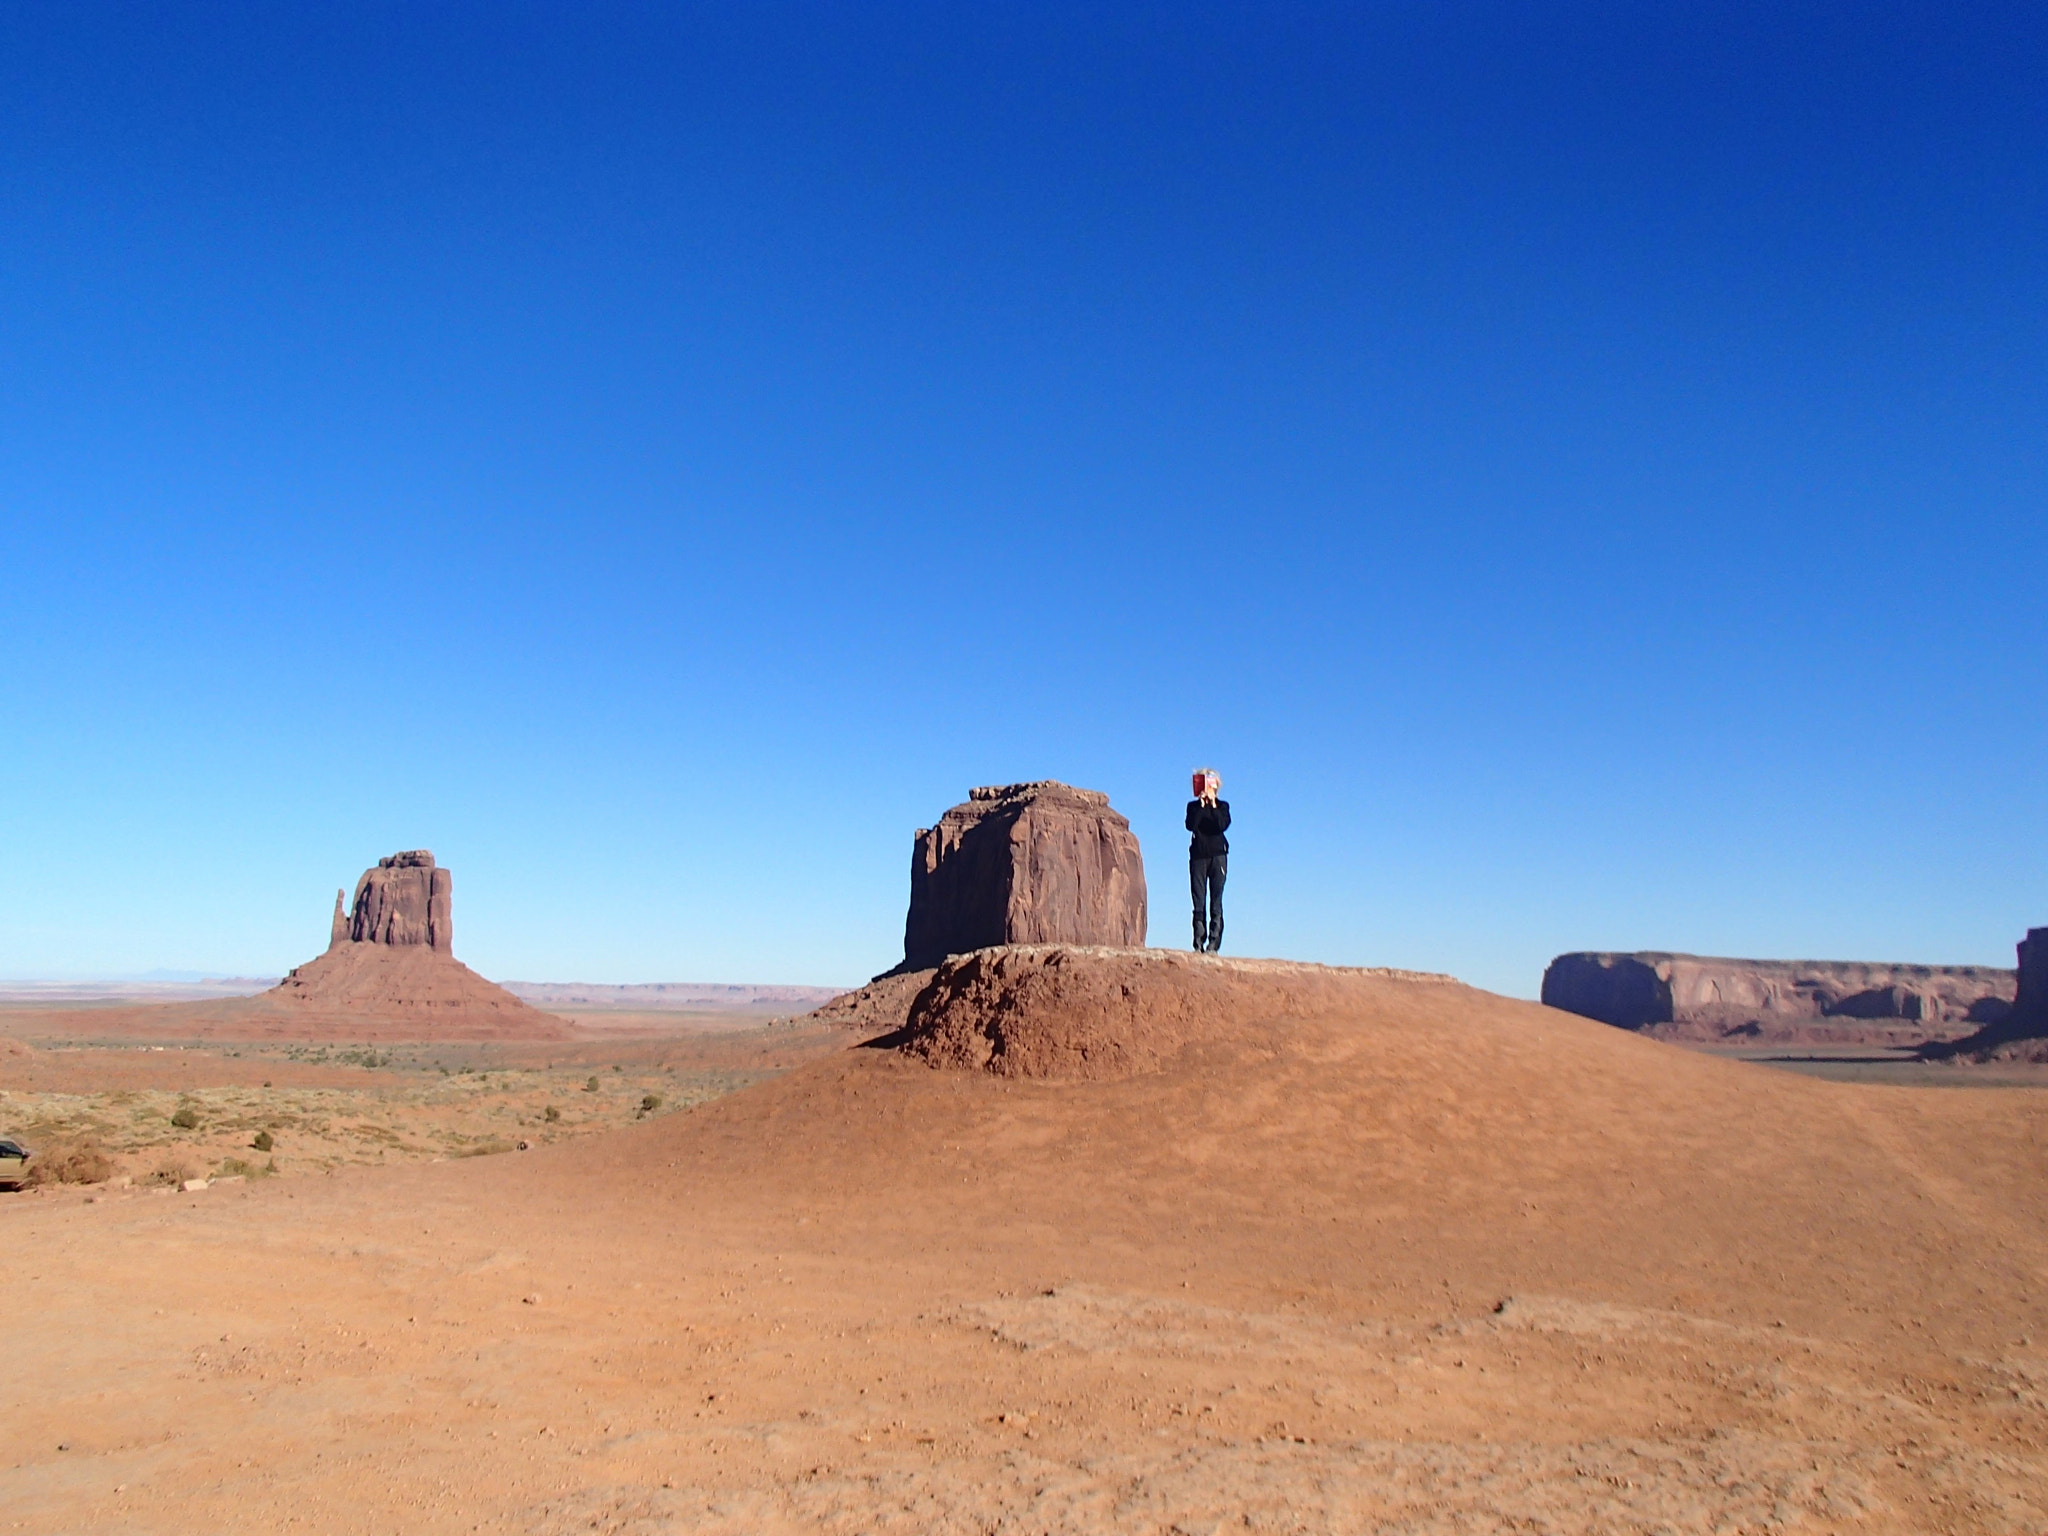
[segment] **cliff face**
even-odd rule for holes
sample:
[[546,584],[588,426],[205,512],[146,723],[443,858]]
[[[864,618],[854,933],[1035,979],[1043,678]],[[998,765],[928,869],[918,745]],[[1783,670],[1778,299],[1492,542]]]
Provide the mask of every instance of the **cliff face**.
[[1922,1054],[1932,1059],[1990,1061],[1999,1060],[2048,1061],[2048,928],[2033,928],[2017,947],[2017,989],[2013,1007],[2002,1017],[1964,1038],[1930,1043]]
[[425,947],[445,953],[452,953],[452,877],[450,871],[436,866],[432,852],[414,849],[384,858],[360,877],[351,909],[345,914],[338,894],[329,947],[345,942]]
[[377,1024],[386,1036],[395,1024],[424,1029],[421,1038],[556,1038],[566,1033],[566,1026],[468,969],[452,956],[452,876],[424,849],[386,856],[359,878],[351,908],[337,895],[326,952],[291,971],[275,988],[245,1002],[242,1023],[255,1028],[266,1015],[281,1018],[286,1030],[312,1028],[311,1020],[329,1020],[327,1027],[354,1030]]
[[1541,993],[1545,1004],[1621,1027],[1673,1038],[1705,1040],[1750,1037],[1762,1040],[1865,1041],[1951,1038],[2006,1017],[2019,986],[2016,972],[1994,968],[1856,962],[1762,961],[1652,952],[1610,953],[1581,952],[1559,956],[1546,970]]
[[918,830],[914,844],[903,970],[930,968],[951,955],[1003,944],[1066,943],[1125,947],[1143,945],[1147,927],[1146,886],[1140,849],[1126,819],[1110,807],[1106,795],[1052,781],[973,789],[969,801],[950,809],[933,828]]
[[2025,940],[2018,946],[2018,992],[2014,1011],[2015,1022],[2027,1025],[2035,1032],[2048,1034],[2048,927],[2029,929]]

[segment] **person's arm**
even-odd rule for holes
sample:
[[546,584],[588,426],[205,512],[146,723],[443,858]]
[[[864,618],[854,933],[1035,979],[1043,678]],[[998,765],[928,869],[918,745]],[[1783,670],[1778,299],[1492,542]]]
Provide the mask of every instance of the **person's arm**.
[[1218,800],[1211,809],[1216,819],[1218,832],[1227,831],[1230,825],[1231,817],[1228,802]]
[[1197,823],[1202,807],[1200,800],[1191,800],[1187,806],[1185,818],[1185,828],[1191,832],[1198,831]]

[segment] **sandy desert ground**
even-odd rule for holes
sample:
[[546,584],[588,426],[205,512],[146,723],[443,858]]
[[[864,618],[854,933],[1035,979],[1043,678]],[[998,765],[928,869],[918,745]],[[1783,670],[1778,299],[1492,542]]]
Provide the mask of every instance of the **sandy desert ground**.
[[1237,1022],[1145,1073],[1108,1081],[1039,1081],[944,1069],[842,1036],[758,1027],[695,1038],[689,1070],[748,1075],[739,1092],[504,1155],[338,1167],[186,1192],[70,1189],[0,1200],[16,1309],[0,1359],[0,1529],[33,1532],[1433,1532],[2044,1531],[2048,1520],[2048,1093],[2027,1086],[1949,1091],[1844,1084],[1702,1055],[1452,984],[1368,981],[1345,1017]]

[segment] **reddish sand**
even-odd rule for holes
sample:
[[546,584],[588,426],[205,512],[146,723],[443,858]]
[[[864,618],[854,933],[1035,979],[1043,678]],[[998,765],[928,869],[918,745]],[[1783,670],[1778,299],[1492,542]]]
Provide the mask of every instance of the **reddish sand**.
[[2048,1520],[2048,1095],[2032,1090],[1922,1092],[1829,1084],[1693,1054],[1570,1016],[1446,984],[1352,976],[1349,1008],[1306,1019],[1242,1016],[1137,1076],[1079,1082],[938,1069],[896,1051],[852,1047],[687,1115],[532,1154],[160,1195],[22,1197],[3,1208],[21,1317],[0,1360],[9,1450],[0,1501],[18,1531],[1001,1532],[1432,1531],[2042,1531]]
[[238,1059],[214,1050],[136,1046],[83,1049],[45,1049],[12,1056],[0,1047],[0,1090],[74,1094],[227,1086],[354,1087],[376,1082],[376,1074],[355,1065],[297,1062],[272,1056]]
[[343,1040],[373,1042],[422,1040],[501,1041],[567,1039],[574,1033],[564,1020],[534,1008],[447,955],[422,947],[347,942],[296,968],[274,988],[254,996],[176,1003],[5,1010],[4,1026],[12,1034],[29,1038],[261,1041]]

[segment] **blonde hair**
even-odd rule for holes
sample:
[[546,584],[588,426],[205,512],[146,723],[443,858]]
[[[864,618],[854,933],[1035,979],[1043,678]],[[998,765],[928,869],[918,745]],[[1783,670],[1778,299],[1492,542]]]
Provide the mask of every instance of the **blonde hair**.
[[1196,768],[1195,773],[1207,778],[1215,778],[1220,789],[1222,781],[1220,773],[1211,767],[1204,766]]

